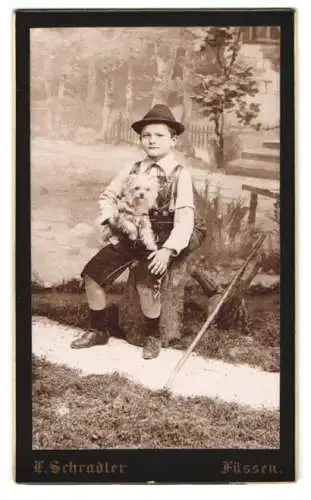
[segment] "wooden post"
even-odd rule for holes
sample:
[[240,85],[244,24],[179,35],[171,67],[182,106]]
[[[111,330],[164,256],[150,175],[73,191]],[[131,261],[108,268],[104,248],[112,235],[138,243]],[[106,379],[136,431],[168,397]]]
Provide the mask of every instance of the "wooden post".
[[250,225],[255,223],[256,217],[256,212],[258,201],[258,194],[253,192],[251,192],[250,202],[249,211],[249,215],[248,222]]
[[131,142],[130,137],[131,126],[128,118],[126,123],[127,129],[127,142],[129,143]]
[[192,126],[194,125],[190,126],[189,133],[189,138],[192,144],[194,144],[194,126]]
[[202,137],[203,131],[201,126],[199,124],[199,140],[198,147],[201,148],[202,148]]
[[113,121],[113,132],[112,143],[116,143],[117,139],[117,122],[115,121]]
[[116,140],[119,145],[121,142],[121,128],[120,130],[121,124],[121,116],[119,116],[116,123]]

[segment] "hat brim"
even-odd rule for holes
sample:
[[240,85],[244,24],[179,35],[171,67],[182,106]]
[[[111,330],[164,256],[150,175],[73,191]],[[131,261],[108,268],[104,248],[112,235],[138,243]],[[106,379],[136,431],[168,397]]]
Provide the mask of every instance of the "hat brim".
[[183,124],[179,122],[175,121],[168,120],[164,118],[160,118],[154,117],[153,118],[140,120],[133,123],[132,127],[137,134],[140,134],[142,130],[146,125],[153,124],[165,124],[175,130],[176,134],[179,135],[184,132],[185,128]]

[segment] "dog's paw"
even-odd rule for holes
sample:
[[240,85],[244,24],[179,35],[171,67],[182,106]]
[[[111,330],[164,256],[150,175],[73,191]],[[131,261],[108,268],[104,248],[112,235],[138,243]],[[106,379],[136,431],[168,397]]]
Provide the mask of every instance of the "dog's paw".
[[132,241],[138,240],[137,239],[137,233],[131,232],[126,234],[128,235],[128,238]]
[[109,239],[110,243],[114,244],[112,245],[116,245],[118,244],[120,240],[119,239],[116,235],[112,235]]
[[135,226],[131,227],[128,226],[126,229],[126,233],[131,241],[133,241],[137,240],[138,236],[138,232]]
[[155,251],[159,249],[158,248],[156,244],[147,243],[149,244],[145,244],[145,245],[147,249],[147,250],[151,251]]

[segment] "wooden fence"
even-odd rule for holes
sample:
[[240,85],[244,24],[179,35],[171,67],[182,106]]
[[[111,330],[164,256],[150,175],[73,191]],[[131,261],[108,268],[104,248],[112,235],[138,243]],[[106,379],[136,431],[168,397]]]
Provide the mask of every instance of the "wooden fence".
[[[76,114],[76,109],[66,109],[62,114],[60,122],[60,127],[57,131],[59,138],[69,138],[74,140],[79,135],[90,134],[97,136],[97,139],[109,144],[124,142],[134,144],[139,142],[139,138],[135,132],[131,129],[132,120],[122,117],[108,124],[107,130],[102,135],[98,129],[98,124],[94,124],[94,126],[82,125],[82,121],[74,117]],[[204,125],[198,124],[192,124],[186,129],[189,136],[189,141],[194,147],[207,150],[208,146],[208,142],[213,132],[213,126],[210,122]],[[34,106],[31,110],[31,130],[34,135],[45,136],[49,135],[47,124],[47,108]]]
[[[127,119],[123,120],[119,120],[113,123],[108,126],[107,131],[102,138],[103,142],[110,144],[115,142],[138,143],[139,139],[138,135],[131,129],[132,120]],[[190,124],[188,131],[190,143],[195,147],[202,149],[207,149],[208,145],[208,141],[210,137],[213,132],[213,124],[205,125],[194,125]]]

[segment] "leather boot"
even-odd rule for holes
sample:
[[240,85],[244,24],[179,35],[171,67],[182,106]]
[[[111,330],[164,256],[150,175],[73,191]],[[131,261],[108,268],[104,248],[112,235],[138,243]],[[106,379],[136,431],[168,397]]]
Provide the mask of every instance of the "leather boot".
[[144,359],[152,359],[158,357],[161,350],[161,345],[159,327],[159,318],[149,318],[145,317],[145,327],[146,337],[144,342],[143,351],[142,355]]
[[71,348],[75,349],[86,348],[91,347],[97,345],[104,345],[108,343],[109,338],[109,334],[107,317],[107,313],[106,309],[97,311],[95,310],[89,310],[90,324],[90,328],[79,337],[71,343]]

